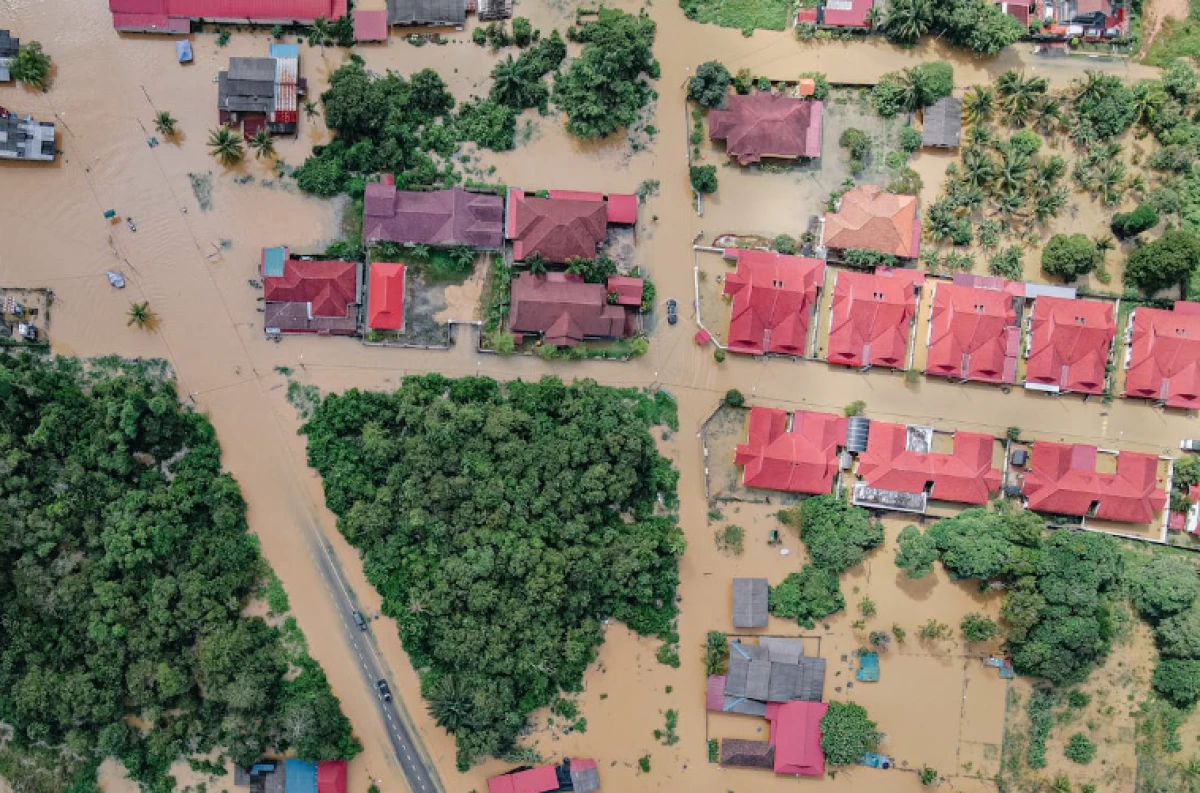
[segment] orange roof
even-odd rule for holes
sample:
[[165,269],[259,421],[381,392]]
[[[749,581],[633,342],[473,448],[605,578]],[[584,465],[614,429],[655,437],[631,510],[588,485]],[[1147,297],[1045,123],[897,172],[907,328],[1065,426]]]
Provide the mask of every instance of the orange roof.
[[838,274],[833,294],[831,327],[826,359],[831,363],[857,367],[874,365],[901,368],[906,367],[908,344],[917,307],[916,286],[924,281],[924,274],[915,271],[881,268],[874,274],[843,271]]
[[1033,444],[1030,466],[1021,486],[1029,509],[1054,514],[1080,516],[1094,516],[1100,519],[1137,524],[1149,524],[1166,503],[1166,492],[1157,486],[1158,459],[1154,455],[1125,452],[1118,454],[1115,473],[1101,473],[1097,471],[1098,450],[1096,446],[1081,444],[1072,445],[1038,441]]
[[920,226],[917,214],[917,199],[913,196],[888,193],[873,185],[860,185],[842,195],[840,209],[835,213],[827,213],[823,244],[828,248],[841,250],[860,249],[887,253],[903,258],[916,258],[919,253]]
[[404,326],[404,317],[403,313],[406,276],[405,265],[397,263],[385,263],[377,262],[371,264],[369,284],[368,309],[368,327],[372,329],[385,330],[401,330]]
[[925,374],[993,383],[1010,383],[1014,380],[1019,349],[1019,331],[1012,293],[1004,289],[988,288],[955,282],[937,284],[935,292]]
[[1160,400],[1170,407],[1192,409],[1200,406],[1200,305],[1177,300],[1172,311],[1142,307],[1135,311],[1132,322],[1131,358],[1126,378],[1124,396]]

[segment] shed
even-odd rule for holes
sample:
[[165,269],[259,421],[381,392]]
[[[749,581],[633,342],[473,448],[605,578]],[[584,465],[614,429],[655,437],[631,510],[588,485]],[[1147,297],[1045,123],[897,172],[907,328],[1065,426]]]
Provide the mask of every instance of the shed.
[[867,652],[860,655],[860,660],[859,667],[856,673],[856,680],[863,682],[878,682],[880,673],[878,652]]
[[922,145],[926,147],[945,148],[958,148],[961,140],[962,112],[962,100],[954,97],[945,97],[923,111]]
[[768,625],[768,598],[769,590],[767,578],[735,578],[733,582],[733,624],[735,628],[762,628]]
[[317,768],[317,793],[347,793],[347,762],[343,759],[333,761],[319,761]]
[[719,761],[722,767],[773,769],[775,749],[768,741],[758,741],[738,739],[726,739],[721,741]]
[[317,793],[317,764],[311,760],[287,759],[285,763],[285,788],[288,793]]

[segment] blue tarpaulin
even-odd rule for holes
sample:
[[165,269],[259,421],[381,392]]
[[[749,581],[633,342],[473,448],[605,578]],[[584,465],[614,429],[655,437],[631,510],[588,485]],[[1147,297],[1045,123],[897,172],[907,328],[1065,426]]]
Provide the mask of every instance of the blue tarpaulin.
[[863,682],[878,682],[880,673],[878,653],[869,652],[860,654],[859,664],[859,668],[856,673],[856,680]]
[[285,789],[287,793],[317,793],[317,767],[315,762],[307,760],[289,759],[285,761]]
[[189,40],[177,40],[175,43],[177,53],[178,63],[184,63],[191,62],[193,58],[192,48]]
[[269,45],[269,56],[273,58],[299,58],[299,49],[297,44],[291,44],[274,43]]
[[264,250],[263,255],[263,275],[269,277],[282,277],[284,274],[284,268],[286,256],[286,249],[283,247],[269,247]]

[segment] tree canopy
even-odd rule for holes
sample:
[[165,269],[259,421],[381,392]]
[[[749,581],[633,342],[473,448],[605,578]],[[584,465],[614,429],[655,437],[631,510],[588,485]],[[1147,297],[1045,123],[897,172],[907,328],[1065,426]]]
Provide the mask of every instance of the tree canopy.
[[1137,248],[1128,256],[1124,277],[1126,284],[1136,288],[1151,296],[1164,289],[1181,286],[1200,265],[1200,239],[1194,232],[1184,229],[1168,229],[1160,238]]
[[1099,264],[1100,255],[1093,241],[1086,235],[1079,233],[1069,235],[1060,233],[1052,236],[1043,249],[1042,256],[1042,271],[1048,275],[1060,278],[1069,283],[1091,272]]
[[822,750],[825,754],[826,763],[831,766],[853,765],[865,754],[877,748],[881,737],[875,722],[869,719],[867,711],[860,704],[849,702],[829,701],[828,709],[820,724]]
[[798,521],[794,511],[786,511],[779,516],[782,521],[799,528],[800,537],[806,546],[813,564],[836,575],[862,563],[867,550],[882,544],[884,536],[881,524],[871,518],[866,510],[829,495],[822,495],[806,499],[800,507]]
[[1154,556],[1150,561],[1131,576],[1130,587],[1133,603],[1142,617],[1151,623],[1155,623],[1189,609],[1196,601],[1200,590],[1200,578],[1194,565],[1190,560],[1176,555],[1159,554]]
[[768,601],[770,613],[780,618],[793,619],[802,626],[812,630],[816,620],[845,609],[845,604],[836,574],[812,564],[807,564],[797,573],[791,573],[778,585],[770,588]]
[[716,108],[724,105],[732,78],[725,66],[716,61],[707,61],[697,67],[695,75],[689,78],[687,88],[687,98],[709,108]]
[[939,554],[936,542],[927,533],[923,534],[915,525],[908,525],[901,530],[898,537],[898,547],[895,559],[896,566],[903,570],[910,579],[920,579],[932,572],[934,562],[938,560]]
[[362,552],[367,575],[383,597],[383,611],[398,620],[403,645],[422,676],[422,688],[437,723],[456,735],[460,765],[512,750],[530,712],[551,702],[561,690],[577,691],[603,637],[602,620],[611,616],[640,633],[658,635],[673,643],[678,560],[686,544],[675,519],[656,510],[660,495],[672,502],[677,474],[657,452],[648,428],[662,416],[673,422],[673,402],[583,381],[568,386],[556,378],[505,384],[477,376],[453,380],[435,374],[409,378],[393,393],[351,392],[326,396],[302,430],[308,437],[309,461],[323,476],[327,504],[338,515],[340,531]]
[[[359,748],[319,666],[307,654],[293,620],[282,631],[242,614],[267,571],[245,523],[245,505],[234,479],[221,471],[220,452],[212,426],[200,415],[180,408],[171,383],[150,363],[133,368],[111,359],[89,362],[86,369],[74,360],[0,356],[0,455],[5,461],[0,484],[6,517],[0,537],[0,599],[0,719],[12,726],[15,746],[69,744],[85,756],[117,756],[146,789],[165,792],[175,787],[167,768],[176,759],[224,746],[239,763],[250,763],[269,747],[317,759],[352,757]],[[131,729],[128,718],[143,719],[145,730]]]
[[984,55],[991,56],[1019,40],[1027,31],[1019,22],[1005,14],[989,0],[891,0],[888,5],[883,27],[888,39],[894,43],[909,46],[914,45],[926,34],[944,37],[951,45]]

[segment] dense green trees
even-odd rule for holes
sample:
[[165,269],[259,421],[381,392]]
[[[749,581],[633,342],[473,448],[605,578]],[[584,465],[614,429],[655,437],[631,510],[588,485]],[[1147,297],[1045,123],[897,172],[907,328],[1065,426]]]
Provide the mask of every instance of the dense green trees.
[[1121,134],[1133,124],[1138,115],[1133,91],[1119,77],[1089,70],[1083,79],[1077,83],[1074,100],[1077,121],[1084,129],[1073,133],[1078,140],[1080,135],[1094,132],[1096,139],[1107,140]]
[[922,64],[904,70],[885,74],[871,91],[871,100],[876,112],[885,117],[891,117],[901,112],[911,112],[930,105],[949,95],[953,89],[953,68],[948,62],[936,61]]
[[908,525],[901,530],[898,537],[898,547],[895,559],[896,566],[905,572],[909,578],[920,579],[932,572],[934,562],[938,561],[939,553],[934,539],[927,534],[923,534],[915,525]]
[[[224,746],[240,762],[250,762],[269,746],[317,758],[350,757],[359,749],[321,670],[307,655],[293,621],[282,634],[259,619],[240,616],[266,569],[245,523],[245,506],[235,481],[221,472],[220,453],[212,427],[201,416],[181,410],[171,384],[148,365],[132,370],[112,360],[92,362],[87,370],[67,359],[0,357],[0,455],[5,461],[0,484],[6,515],[0,540],[0,620],[0,718],[13,727],[16,746],[71,743],[74,752],[99,757],[115,754],[150,791],[173,789],[167,769],[176,758]],[[143,718],[146,730],[131,730],[126,718]]]
[[883,27],[888,39],[894,43],[909,46],[916,44],[923,35],[931,34],[943,37],[952,45],[983,55],[994,55],[1019,40],[1026,30],[1020,23],[1005,14],[988,0],[892,0],[888,5]]
[[1139,613],[1145,620],[1155,623],[1189,609],[1200,594],[1200,578],[1193,563],[1188,559],[1181,556],[1164,554],[1156,556],[1131,577],[1130,588],[1133,602]]
[[784,522],[798,527],[801,540],[805,543],[812,563],[821,568],[839,574],[862,563],[867,550],[882,544],[884,536],[882,526],[864,509],[850,505],[843,500],[827,494],[806,499],[799,508],[798,521],[794,509],[780,513],[779,517]]
[[1089,237],[1083,234],[1060,234],[1053,235],[1042,250],[1041,270],[1049,276],[1060,278],[1068,284],[1093,271],[1100,261],[1100,257],[1095,245]]
[[867,711],[859,704],[848,702],[830,701],[828,709],[820,724],[821,738],[821,747],[825,754],[827,764],[834,767],[855,764],[865,753],[876,750],[881,738],[876,723],[869,719]]
[[698,66],[695,75],[689,78],[687,86],[687,98],[709,108],[721,107],[725,104],[728,89],[732,81],[731,76],[726,67],[716,61],[708,61]]
[[18,52],[9,69],[12,79],[30,86],[42,91],[48,90],[52,63],[51,57],[45,53],[40,42],[31,41],[19,47]]
[[673,642],[678,559],[686,543],[674,519],[655,510],[660,494],[672,501],[677,474],[657,453],[648,426],[661,418],[672,421],[672,403],[632,391],[606,388],[585,380],[569,386],[554,378],[501,385],[487,378],[408,377],[395,393],[350,392],[326,397],[302,431],[308,436],[309,461],[323,476],[327,503],[339,517],[339,528],[363,555],[366,573],[384,598],[383,611],[398,620],[403,643],[421,677],[435,719],[457,737],[459,764],[510,751],[531,710],[550,703],[560,690],[577,691],[603,637],[602,620],[611,616],[643,634],[656,634]]
[[997,624],[989,618],[981,614],[972,613],[967,615],[961,620],[960,629],[965,640],[969,643],[978,643],[988,641],[997,636],[999,632]]
[[1179,286],[1187,281],[1200,264],[1200,237],[1186,229],[1168,229],[1161,237],[1134,250],[1127,259],[1124,278],[1127,285],[1139,289],[1149,297],[1162,290]]
[[1133,238],[1145,231],[1153,228],[1159,223],[1159,215],[1155,208],[1149,204],[1140,204],[1136,209],[1128,213],[1116,213],[1111,220],[1111,228],[1114,235],[1121,240]]
[[1160,660],[1153,673],[1152,684],[1154,691],[1177,708],[1186,709],[1200,701],[1200,659],[1181,660],[1177,659]]
[[793,619],[800,625],[809,629],[814,628],[816,620],[842,610],[846,606],[836,574],[812,564],[807,564],[797,573],[791,573],[778,585],[769,590],[769,610],[771,614],[784,619]]
[[700,166],[691,166],[689,169],[689,178],[692,188],[696,191],[702,194],[710,194],[716,191],[718,187],[718,179],[715,165],[702,165]]

